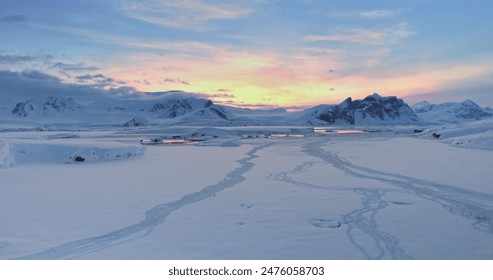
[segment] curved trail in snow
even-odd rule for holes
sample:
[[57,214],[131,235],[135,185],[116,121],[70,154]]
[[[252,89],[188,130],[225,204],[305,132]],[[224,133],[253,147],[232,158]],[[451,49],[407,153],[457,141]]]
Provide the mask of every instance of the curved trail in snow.
[[[274,173],[270,174],[267,179],[285,182],[298,186],[324,190],[343,191],[350,191],[360,195],[363,207],[355,210],[343,215],[339,222],[343,224],[347,225],[346,233],[351,243],[368,259],[381,259],[385,258],[402,259],[412,259],[399,244],[399,240],[394,236],[378,229],[378,224],[376,218],[378,211],[386,207],[389,203],[381,199],[388,190],[383,189],[379,190],[363,188],[349,188],[342,186],[321,186],[299,181],[292,178],[290,174],[304,173],[315,164],[326,163],[324,162],[305,162],[291,170],[293,171]],[[357,234],[358,231],[372,239],[377,250],[370,250],[366,243],[358,241]]]
[[[376,217],[378,211],[385,208],[389,203],[381,199],[387,192],[383,190],[378,190],[361,188],[353,189],[353,191],[358,194],[361,195],[363,207],[346,214],[342,218],[342,223],[349,225],[346,232],[351,243],[357,247],[368,259],[381,259],[385,258],[400,259],[414,259],[406,253],[404,249],[400,247],[398,238],[388,233],[382,231],[378,229],[378,225]],[[377,249],[376,253],[365,248],[364,244],[358,243],[355,231],[361,231],[372,239],[373,239]]]
[[240,166],[229,172],[224,179],[216,184],[208,186],[199,191],[187,194],[180,199],[176,201],[166,203],[156,206],[145,213],[145,219],[140,222],[112,232],[102,235],[70,242],[38,253],[19,258],[20,259],[71,259],[89,253],[93,252],[147,235],[151,233],[153,229],[164,222],[167,216],[183,207],[203,200],[214,196],[227,188],[230,188],[246,180],[243,175],[251,170],[256,165],[250,161],[258,157],[256,153],[272,144],[265,145],[257,146],[248,152],[245,157],[237,161]]
[[493,234],[493,195],[491,194],[478,192],[454,186],[434,182],[412,177],[380,171],[356,165],[336,155],[323,149],[322,145],[328,141],[326,140],[310,142],[303,145],[302,151],[310,155],[321,159],[336,168],[352,176],[368,179],[371,179],[396,186],[406,192],[437,203],[441,205],[451,213],[472,220],[474,228],[486,233]]
[[[332,152],[328,151],[321,146],[341,142],[325,138],[305,142],[302,146],[301,152],[322,160],[305,162],[290,171],[270,174],[267,179],[281,181],[302,187],[336,191],[351,191],[361,196],[363,207],[343,215],[339,222],[348,226],[347,235],[350,241],[366,258],[371,259],[391,258],[396,259],[408,259],[412,258],[400,247],[398,238],[379,230],[376,218],[377,213],[389,204],[381,198],[392,189],[360,188],[349,188],[341,186],[328,186],[316,185],[294,179],[289,175],[306,172],[315,164],[326,163],[344,172],[348,175],[360,178],[374,180],[396,187],[402,191],[437,203],[453,214],[471,220],[474,229],[493,235],[493,195],[474,191],[458,187],[407,176],[385,172],[361,166],[354,164]],[[358,231],[372,239],[379,251],[372,250],[365,242],[359,242],[355,236]],[[348,140],[361,140],[356,137]]]

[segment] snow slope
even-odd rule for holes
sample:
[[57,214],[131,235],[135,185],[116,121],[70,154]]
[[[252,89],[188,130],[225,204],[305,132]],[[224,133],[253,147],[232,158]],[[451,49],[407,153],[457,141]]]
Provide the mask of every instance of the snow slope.
[[79,134],[57,133],[40,133],[35,137],[23,137],[21,133],[15,133],[9,137],[5,137],[0,143],[0,168],[9,168],[20,165],[29,164],[64,163],[73,163],[110,161],[134,157],[142,155],[144,151],[144,147],[137,143],[127,143],[120,141],[109,141],[102,139],[94,139],[80,138]]
[[3,168],[9,168],[14,166],[15,164],[15,160],[14,156],[12,152],[11,146],[9,143],[5,142],[0,142],[0,169]]
[[433,126],[420,133],[423,138],[437,139],[455,146],[471,148],[493,150],[493,118],[487,118],[485,119],[476,121],[464,122],[453,124],[448,124],[437,126]]

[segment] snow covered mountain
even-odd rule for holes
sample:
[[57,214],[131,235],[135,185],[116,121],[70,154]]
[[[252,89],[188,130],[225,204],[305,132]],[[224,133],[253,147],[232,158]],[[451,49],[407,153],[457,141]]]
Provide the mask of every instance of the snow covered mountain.
[[233,116],[222,106],[216,105],[210,100],[191,97],[180,97],[178,94],[177,96],[167,99],[152,102],[145,105],[146,109],[139,110],[145,114],[143,111],[147,111],[147,114],[154,118],[167,119],[176,119],[176,121],[193,123],[208,120],[225,121],[232,120]]
[[418,122],[419,118],[414,112],[404,101],[393,96],[389,97],[383,97],[376,93],[361,100],[352,100],[352,98],[348,98],[339,105],[321,105],[305,110],[304,118],[307,123],[316,124],[358,125],[365,124],[403,123],[411,123]]
[[0,114],[3,119],[8,119],[27,122],[40,122],[47,124],[54,122],[59,124],[64,123],[75,123],[91,125],[120,125],[128,127],[165,123],[193,124],[207,122],[217,123],[234,121],[235,117],[227,108],[215,104],[210,100],[179,94],[169,94],[171,95],[157,98],[144,98],[140,97],[124,98],[119,98],[108,96],[98,96],[92,99],[82,97],[76,101],[73,97],[64,98],[51,96],[44,98],[32,98],[25,100],[5,100]]
[[233,117],[227,112],[226,108],[214,104],[211,100],[207,100],[207,101],[203,107],[196,110],[190,114],[184,118],[190,121],[199,120],[201,119],[204,120],[204,119],[209,120],[229,120]]
[[426,101],[418,103],[413,106],[414,111],[422,118],[426,121],[434,123],[450,122],[454,123],[467,121],[478,120],[488,118],[493,116],[493,112],[487,109],[482,108],[472,101],[471,100],[467,100],[461,103],[455,102],[450,102],[439,104],[432,104]]
[[146,106],[146,111],[160,118],[174,118],[182,116],[192,112],[199,109],[204,108],[207,102],[206,100],[190,97],[188,98],[173,98],[155,101]]
[[72,98],[65,98],[48,97],[40,99],[32,99],[16,103],[10,112],[14,115],[22,117],[54,117],[64,115],[80,115],[83,111],[83,106],[78,103]]
[[407,124],[425,121],[430,123],[457,122],[483,119],[493,116],[493,111],[481,108],[470,100],[460,103],[447,103],[436,105],[424,102],[414,105],[414,111],[403,100],[393,96],[383,97],[375,93],[361,100],[354,100],[350,97],[337,105],[319,105],[300,112],[288,112],[283,109],[259,110],[236,108],[216,104],[198,95],[181,92],[164,92],[157,96],[140,94],[117,96],[99,94],[74,96],[40,96],[3,98],[0,103],[0,117],[4,122],[4,127],[15,127],[20,124],[24,127],[51,127],[67,125],[74,126],[109,126],[132,127],[155,125],[252,126],[321,125],[369,125],[392,124]]

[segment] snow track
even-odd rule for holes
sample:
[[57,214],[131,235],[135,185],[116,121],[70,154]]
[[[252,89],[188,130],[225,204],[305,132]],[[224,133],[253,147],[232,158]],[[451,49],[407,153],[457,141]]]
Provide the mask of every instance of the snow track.
[[74,258],[131,240],[146,236],[151,233],[153,229],[164,222],[166,218],[173,212],[181,208],[214,196],[227,188],[232,187],[246,180],[243,175],[251,170],[256,165],[250,161],[257,158],[256,153],[260,150],[270,145],[269,144],[257,146],[248,152],[245,157],[237,161],[241,165],[228,173],[224,179],[216,184],[208,186],[199,191],[185,195],[179,200],[158,205],[145,213],[145,219],[140,222],[118,230],[102,235],[70,242],[38,253],[19,258],[20,259],[70,259]]
[[[362,201],[363,207],[346,214],[342,218],[343,223],[348,224],[347,234],[352,244],[356,246],[368,259],[381,259],[385,258],[400,259],[413,259],[400,247],[398,238],[388,233],[382,231],[378,229],[378,224],[376,218],[378,211],[386,207],[388,203],[381,199],[386,193],[386,191],[380,190],[374,190],[361,188],[359,189],[353,189],[354,192],[362,196]],[[354,233],[354,232],[359,230],[373,239],[378,251],[372,252],[366,249],[364,243],[358,241]]]
[[[472,153],[455,150],[445,159],[460,159],[464,161],[444,165],[438,174],[420,171],[435,171],[432,160],[443,150],[439,150],[427,157],[409,157],[410,166],[392,165],[400,162],[416,148],[432,149],[424,142],[412,142],[412,150],[399,150],[405,139],[387,141],[395,135],[369,134],[364,136],[356,135],[309,137],[287,141],[283,140],[256,139],[248,142],[244,150],[229,159],[239,163],[234,167],[223,166],[218,177],[207,186],[184,193],[181,189],[175,201],[159,201],[138,212],[137,220],[107,229],[68,239],[75,240],[55,247],[51,244],[37,249],[23,249],[23,253],[11,252],[13,243],[8,235],[0,241],[0,251],[6,252],[6,257],[24,259],[75,259],[114,256],[125,258],[135,256],[132,250],[141,250],[138,254],[152,258],[164,256],[229,258],[234,250],[243,250],[241,257],[252,258],[263,256],[274,258],[293,256],[304,258],[336,259],[341,258],[354,259],[491,258],[491,239],[493,235],[493,194],[487,193],[488,171],[484,166],[489,156],[483,155],[476,163]],[[204,232],[192,232],[181,218],[193,216],[195,211],[206,211],[214,222],[198,220]],[[461,169],[473,181],[469,189],[468,180],[452,181],[460,176],[442,177],[462,167],[470,169]],[[166,243],[166,252],[155,255],[154,242]],[[373,165],[373,160],[382,150],[390,151],[379,158],[382,162]],[[208,242],[212,245],[203,255],[195,253]],[[282,244],[271,242],[274,236],[283,236]],[[260,249],[250,244],[270,244]],[[8,146],[3,145],[3,152],[9,151]],[[218,150],[210,150],[211,155],[215,155]],[[248,214],[242,210],[253,208]],[[362,155],[366,149],[372,153]],[[233,209],[235,205],[240,205],[240,209]],[[220,192],[233,187],[229,192]],[[220,197],[210,199],[220,193]],[[286,222],[278,217],[286,217]],[[91,227],[91,222],[83,225]]]
[[[349,240],[366,258],[371,259],[393,258],[394,259],[412,259],[399,245],[399,240],[394,236],[379,230],[376,218],[378,211],[386,207],[389,203],[380,199],[386,194],[387,190],[377,190],[361,188],[350,188],[339,186],[320,186],[295,180],[290,175],[307,172],[309,168],[316,164],[320,164],[324,162],[305,162],[295,168],[289,172],[271,173],[267,179],[285,182],[299,186],[325,190],[338,191],[353,192],[361,196],[362,203],[363,207],[355,210],[343,215],[339,223],[347,226],[346,232]],[[362,234],[371,238],[377,247],[377,250],[370,250],[365,242],[357,241]]]
[[420,197],[440,204],[451,213],[464,217],[473,221],[473,225],[475,229],[491,234],[493,234],[493,195],[491,194],[473,191],[463,188],[429,181],[417,178],[384,172],[356,165],[332,153],[325,151],[321,146],[328,141],[326,140],[319,141],[303,144],[302,151],[310,155],[317,157],[330,164],[334,167],[343,171],[347,174],[353,176],[367,179],[371,179],[390,184],[400,188],[407,193],[419,196]]
[[[383,199],[387,192],[404,192],[437,203],[453,214],[471,220],[473,228],[489,234],[493,234],[493,195],[469,190],[465,188],[443,184],[398,174],[394,174],[356,165],[332,152],[328,152],[323,146],[336,143],[333,139],[319,138],[304,143],[301,151],[309,155],[320,159],[322,161],[312,161],[304,162],[290,171],[270,174],[267,179],[285,182],[293,185],[331,191],[353,192],[361,197],[362,208],[343,214],[339,221],[342,225],[346,225],[346,234],[351,243],[368,259],[412,259],[399,244],[398,238],[378,229],[377,212],[388,206],[389,202]],[[350,176],[377,181],[385,184],[386,188],[350,188],[342,186],[326,185],[316,185],[292,178],[297,174],[306,172],[316,164],[328,164]],[[369,243],[365,239],[374,240]]]

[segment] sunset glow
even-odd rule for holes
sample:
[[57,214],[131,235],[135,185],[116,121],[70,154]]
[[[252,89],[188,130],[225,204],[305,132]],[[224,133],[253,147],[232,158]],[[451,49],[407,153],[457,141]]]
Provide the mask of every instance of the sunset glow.
[[[276,107],[301,108],[323,103],[337,103],[349,96],[359,98],[375,92],[407,98],[415,102],[421,100],[439,100],[450,91],[463,93],[447,98],[459,101],[470,97],[485,105],[493,105],[493,98],[488,90],[493,88],[487,78],[493,76],[492,49],[493,40],[488,27],[493,25],[488,12],[492,5],[489,1],[480,1],[474,7],[447,1],[373,1],[369,4],[358,1],[252,1],[245,2],[192,0],[188,1],[78,1],[72,0],[56,6],[57,1],[7,1],[0,17],[0,35],[4,38],[0,51],[0,70],[9,71],[35,70],[57,77],[66,83],[96,85],[105,89],[124,87],[143,92],[176,90],[205,94],[217,103],[250,108],[269,108]],[[441,13],[433,13],[438,7]]]

